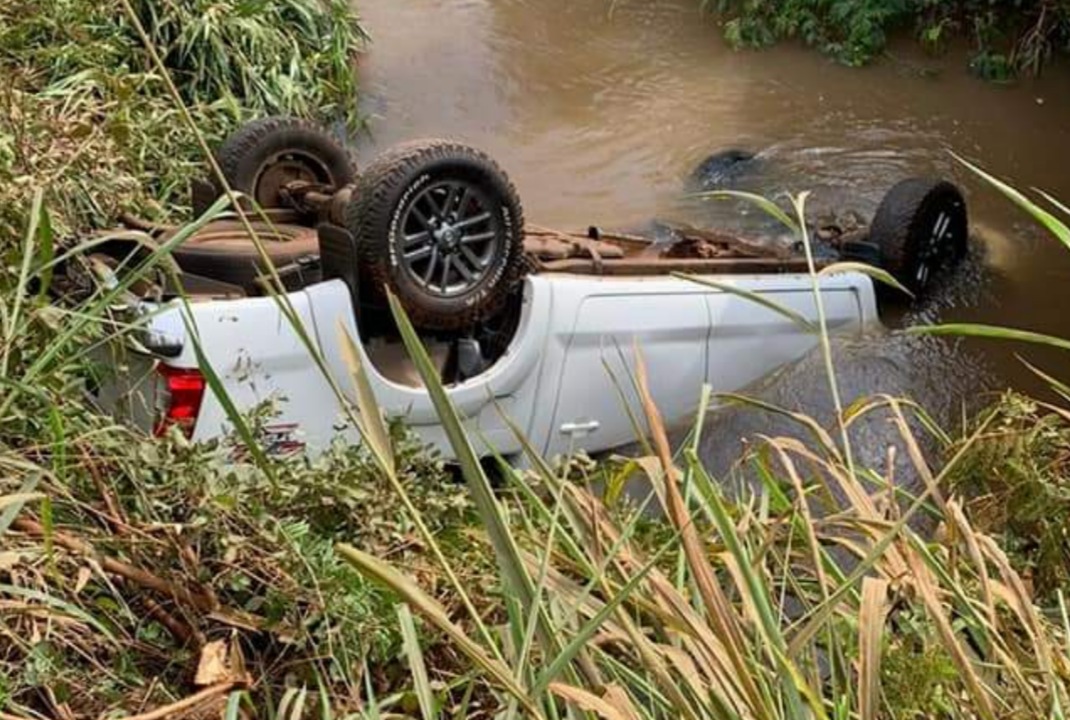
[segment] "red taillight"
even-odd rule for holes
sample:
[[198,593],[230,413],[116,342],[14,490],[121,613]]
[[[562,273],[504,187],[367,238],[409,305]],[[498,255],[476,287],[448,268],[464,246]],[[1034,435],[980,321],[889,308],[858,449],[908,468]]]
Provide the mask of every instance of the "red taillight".
[[178,425],[187,437],[192,435],[200,410],[206,387],[205,378],[198,369],[176,368],[160,363],[157,369],[163,381],[164,396],[159,418],[153,431],[157,436],[161,435],[171,426]]

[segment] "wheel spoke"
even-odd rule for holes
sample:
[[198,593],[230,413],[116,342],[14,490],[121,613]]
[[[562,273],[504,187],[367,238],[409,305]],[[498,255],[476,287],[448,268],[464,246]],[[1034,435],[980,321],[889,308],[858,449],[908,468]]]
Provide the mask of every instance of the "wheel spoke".
[[447,256],[443,265],[440,284],[440,288],[443,293],[447,293],[448,286],[449,272],[453,264],[453,256]]
[[461,245],[466,245],[488,241],[493,239],[496,237],[496,233],[492,231],[489,232],[466,236],[461,239]]
[[457,215],[459,219],[463,219],[464,215],[470,195],[470,188],[467,186],[463,186],[463,191],[457,205]]
[[424,284],[427,285],[430,283],[439,259],[439,254],[437,246],[432,248],[431,257],[428,266],[424,274],[423,279]]
[[407,253],[403,255],[404,259],[409,263],[420,261],[432,255],[435,250],[434,246],[428,244]]
[[933,240],[938,242],[943,239],[950,225],[950,217],[945,213],[941,213],[934,228],[933,235]]
[[453,209],[454,205],[454,201],[456,198],[458,188],[458,184],[451,184],[442,211],[443,216],[449,216]]
[[461,252],[476,270],[482,270],[486,265],[488,261],[484,261],[479,258],[468,248],[462,245],[460,248]]
[[432,238],[432,233],[429,231],[423,231],[417,233],[409,234],[404,237],[404,247],[407,248],[424,243]]
[[456,230],[464,229],[491,219],[491,213],[487,212],[483,212],[478,215],[460,221],[453,226]]
[[463,278],[466,283],[472,283],[475,278],[475,276],[470,268],[468,267],[460,256],[451,256],[450,260]]
[[413,203],[410,211],[420,224],[424,227],[427,232],[433,232],[434,229],[431,223],[424,213],[417,207],[417,203]]
[[425,204],[430,208],[432,216],[441,218],[443,213],[441,208],[433,197],[433,193],[430,190],[423,193],[420,199],[424,200]]

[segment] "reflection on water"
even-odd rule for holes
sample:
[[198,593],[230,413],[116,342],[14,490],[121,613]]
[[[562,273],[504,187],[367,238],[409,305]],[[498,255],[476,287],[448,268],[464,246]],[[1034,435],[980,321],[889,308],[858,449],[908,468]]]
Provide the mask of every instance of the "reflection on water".
[[[714,21],[698,12],[694,0],[634,0],[617,3],[611,15],[606,0],[360,0],[359,7],[376,42],[361,66],[372,133],[360,143],[365,157],[398,141],[421,136],[454,136],[487,149],[514,177],[532,222],[566,227],[637,226],[652,217],[696,211],[680,200],[684,180],[701,160],[717,149],[736,147],[759,153],[754,174],[740,181],[765,192],[812,190],[813,211],[853,209],[868,217],[892,183],[908,175],[937,174],[957,179],[966,189],[980,245],[966,271],[920,318],[1008,324],[1070,337],[1070,314],[1061,311],[1070,269],[1070,254],[1028,224],[1018,211],[956,166],[946,150],[955,149],[1024,187],[1037,186],[1069,199],[1070,66],[1052,66],[1040,80],[1000,88],[969,77],[962,53],[936,59],[919,54],[912,42],[897,46],[876,66],[862,70],[839,67],[813,52],[786,44],[764,52],[734,52],[724,46]],[[852,391],[879,392],[895,377],[895,387],[928,403],[953,405],[986,385],[984,367],[1027,389],[1036,389],[1009,347],[924,341],[897,336],[879,338],[843,352],[841,374]],[[821,383],[802,383],[788,372],[768,381],[783,387],[767,391],[798,407],[821,408]],[[709,222],[741,223],[734,207],[704,207]],[[1057,372],[1060,356],[1030,349],[1030,358]]]

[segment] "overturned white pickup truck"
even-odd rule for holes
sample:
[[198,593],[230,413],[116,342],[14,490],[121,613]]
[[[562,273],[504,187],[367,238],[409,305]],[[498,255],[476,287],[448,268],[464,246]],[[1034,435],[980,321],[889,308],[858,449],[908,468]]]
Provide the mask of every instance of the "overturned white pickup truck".
[[[268,452],[322,449],[338,437],[360,442],[334,390],[269,285],[282,283],[291,307],[339,386],[351,392],[338,329],[340,322],[356,342],[379,402],[390,418],[401,419],[448,458],[452,454],[427,393],[409,363],[384,300],[386,287],[398,296],[439,365],[442,379],[481,453],[519,454],[522,447],[506,417],[543,453],[610,449],[635,439],[625,402],[634,402],[630,365],[633,343],[640,346],[649,370],[652,394],[668,422],[684,421],[694,411],[703,382],[722,392],[735,391],[812,349],[818,336],[747,295],[757,294],[816,323],[814,284],[800,250],[684,227],[658,242],[591,229],[577,236],[525,226],[516,192],[502,171],[482,153],[448,141],[416,142],[391,150],[357,174],[345,150],[322,131],[301,122],[276,118],[255,122],[230,138],[217,155],[227,181],[267,211],[249,225],[227,218],[214,221],[173,248],[171,255],[181,288],[166,280],[137,301],[146,318],[138,354],[99,393],[102,404],[149,429],[178,425],[196,442],[224,437],[232,430],[226,404],[245,414],[269,402],[277,413],[263,430]],[[966,206],[960,193],[947,182],[911,178],[891,189],[868,229],[823,239],[818,268],[845,257],[880,264],[913,292],[923,293],[936,273],[963,255],[967,237]],[[877,291],[868,275],[850,272],[819,277],[827,324],[833,330],[877,321]],[[100,247],[112,268],[131,262],[123,243]],[[160,246],[175,236],[176,230],[145,225],[142,229]],[[229,402],[223,402],[206,383],[205,363],[221,381]],[[196,188],[194,203],[204,207],[219,195],[219,187]],[[264,255],[249,237],[250,227],[261,238]],[[685,278],[681,274],[714,281],[712,287]]]

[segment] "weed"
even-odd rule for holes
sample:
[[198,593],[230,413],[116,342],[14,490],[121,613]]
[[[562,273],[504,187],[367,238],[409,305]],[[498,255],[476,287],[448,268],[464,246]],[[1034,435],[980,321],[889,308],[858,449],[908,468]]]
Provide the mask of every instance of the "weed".
[[729,42],[738,46],[765,46],[781,39],[797,38],[848,65],[862,65],[883,52],[889,32],[912,25],[923,46],[932,51],[941,51],[951,33],[973,38],[977,53],[970,66],[985,79],[1003,81],[1022,71],[1037,73],[1054,51],[1070,46],[1070,9],[1063,4],[1038,0],[1010,3],[981,0],[791,0],[784,2],[769,0],[699,0],[703,8],[726,16],[725,33]]

